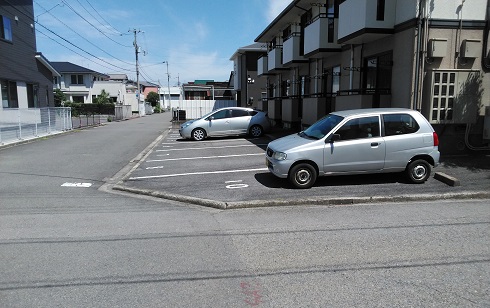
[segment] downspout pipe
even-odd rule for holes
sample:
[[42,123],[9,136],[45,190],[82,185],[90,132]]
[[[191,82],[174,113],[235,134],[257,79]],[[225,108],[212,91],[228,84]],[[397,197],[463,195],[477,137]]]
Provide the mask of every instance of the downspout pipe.
[[419,0],[419,10],[417,26],[417,35],[416,56],[415,78],[414,83],[414,97],[412,105],[412,109],[416,110],[418,108],[419,100],[419,91],[420,73],[421,75],[420,68],[421,64],[420,63],[421,55],[422,33],[422,3],[426,0]]
[[488,47],[490,32],[490,0],[487,0],[486,16],[484,32],[483,33],[483,40],[482,55],[481,59],[482,63],[482,68],[487,69],[485,70],[490,70],[490,54],[487,55]]

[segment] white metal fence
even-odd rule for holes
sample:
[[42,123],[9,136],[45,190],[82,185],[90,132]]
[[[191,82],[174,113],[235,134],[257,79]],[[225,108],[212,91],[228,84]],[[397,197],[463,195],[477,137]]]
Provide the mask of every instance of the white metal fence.
[[71,108],[67,107],[50,107],[46,108],[31,108],[27,109],[9,108],[5,108],[0,111],[0,145],[13,142],[35,138],[61,132],[72,129],[71,112]]
[[210,112],[217,109],[227,107],[236,107],[238,103],[234,100],[182,100],[180,101],[172,101],[171,104],[172,110],[176,110],[177,108],[180,110],[185,110],[186,115],[186,119],[197,119]]

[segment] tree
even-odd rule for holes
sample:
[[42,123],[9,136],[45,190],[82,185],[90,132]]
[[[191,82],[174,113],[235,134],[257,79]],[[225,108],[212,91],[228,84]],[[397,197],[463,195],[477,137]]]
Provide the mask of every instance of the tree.
[[93,100],[93,103],[100,104],[108,104],[113,103],[110,97],[109,98],[109,93],[108,93],[103,89],[99,95]]
[[62,105],[66,100],[66,95],[59,89],[55,89],[54,94],[54,98],[55,106],[58,107],[62,106]]
[[160,100],[160,96],[156,92],[152,91],[150,92],[149,92],[146,98],[146,101],[152,104],[150,105],[153,107],[157,106]]

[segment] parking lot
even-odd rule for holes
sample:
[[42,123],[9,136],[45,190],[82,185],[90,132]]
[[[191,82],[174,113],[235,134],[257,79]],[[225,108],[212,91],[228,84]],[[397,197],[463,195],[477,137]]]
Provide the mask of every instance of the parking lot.
[[[218,203],[217,207],[249,206],[273,204],[291,204],[314,203],[329,204],[374,201],[408,199],[427,199],[464,192],[469,188],[464,183],[457,187],[451,187],[431,177],[426,183],[419,185],[409,183],[402,174],[388,174],[326,177],[320,178],[313,188],[305,190],[296,189],[285,179],[280,179],[270,174],[265,165],[265,151],[267,144],[277,136],[269,134],[259,138],[236,137],[207,139],[198,142],[181,138],[175,125],[164,136],[148,153],[131,173],[127,175],[119,189],[146,194],[152,194],[162,197],[213,206],[213,202]],[[448,171],[442,165],[432,171]]]

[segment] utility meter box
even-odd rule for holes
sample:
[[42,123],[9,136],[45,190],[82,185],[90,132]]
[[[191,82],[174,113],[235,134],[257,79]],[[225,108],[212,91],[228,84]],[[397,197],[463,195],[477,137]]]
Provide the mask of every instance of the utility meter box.
[[447,52],[447,39],[441,38],[434,38],[429,40],[428,52],[428,56],[432,58],[441,58],[446,56]]
[[466,39],[465,41],[464,39],[461,48],[461,56],[464,58],[475,58],[479,57],[482,49],[480,40],[470,39]]

